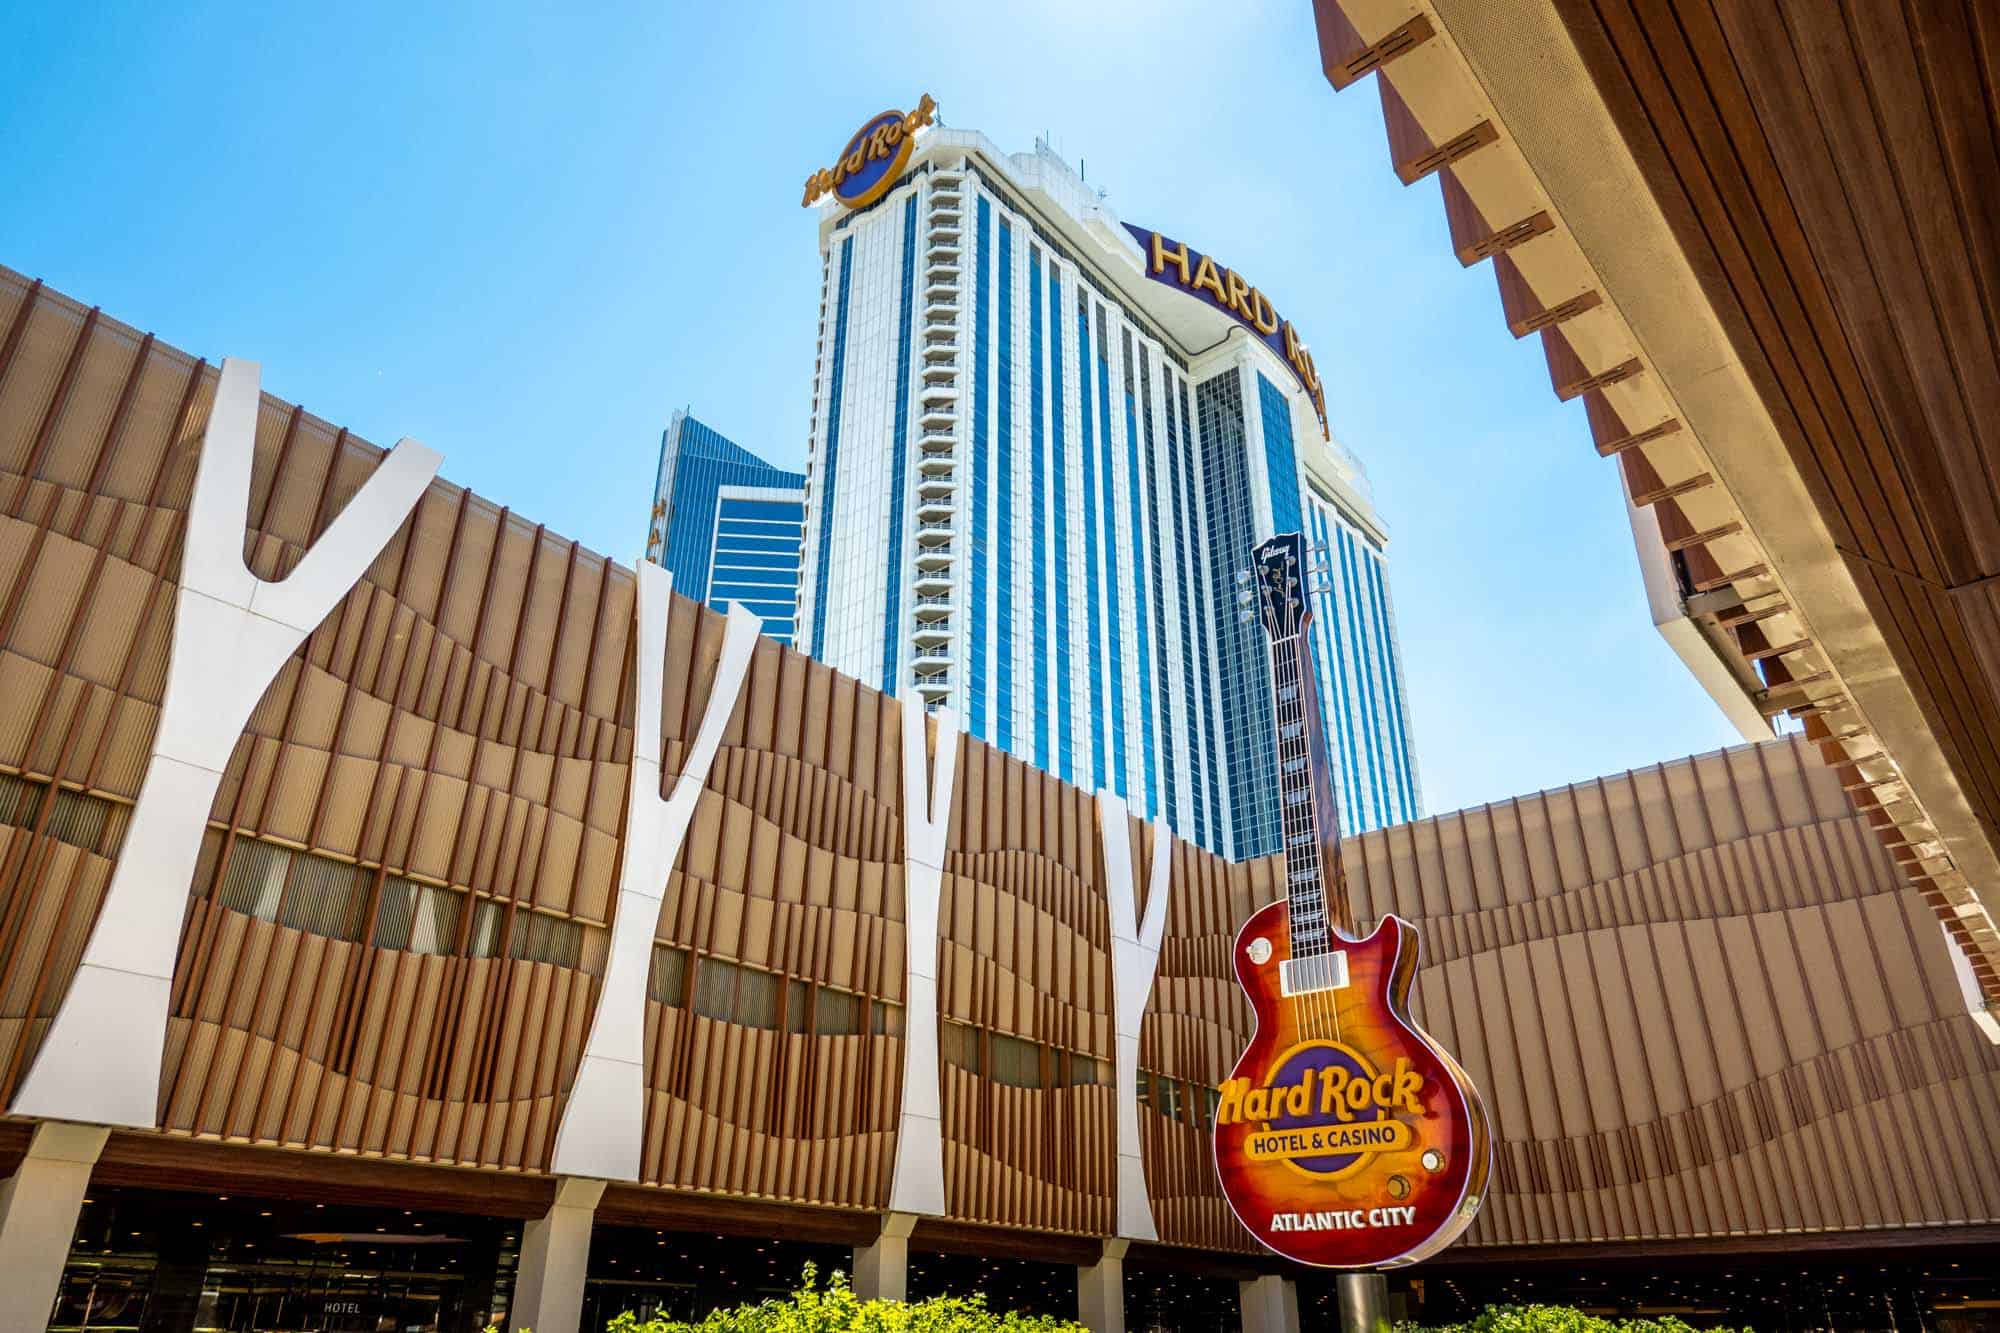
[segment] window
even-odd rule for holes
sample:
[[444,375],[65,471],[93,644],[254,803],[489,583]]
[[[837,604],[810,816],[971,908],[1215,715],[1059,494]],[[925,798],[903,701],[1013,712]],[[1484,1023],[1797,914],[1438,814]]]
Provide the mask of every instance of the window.
[[[125,808],[109,800],[69,789],[57,788],[45,828],[46,836],[106,857],[115,855],[125,820]],[[0,774],[0,823],[31,830],[37,822],[49,783],[12,774]]]
[[775,1031],[778,1027],[779,993],[779,978],[769,973],[738,967],[737,972],[737,987],[734,1009],[734,1021],[741,1025]]
[[993,1081],[1010,1086],[1036,1088],[1044,1086],[1041,1065],[1042,1047],[1038,1044],[1003,1034],[989,1034],[990,1076]]
[[721,1021],[734,1021],[736,978],[739,970],[736,965],[711,958],[703,957],[697,963],[694,1003],[695,1012],[702,1016]]
[[1085,1055],[1064,1051],[1062,1055],[1062,1080],[1068,1086],[1108,1086],[1114,1083],[1114,1073],[1110,1062]]
[[901,1005],[881,1000],[872,1000],[870,1004],[872,1030],[874,1034],[900,1039],[904,1035],[903,1012]]
[[501,904],[491,901],[480,901],[475,907],[468,953],[474,957],[490,958],[498,956],[500,927],[503,919],[503,908]]
[[975,1074],[982,1073],[979,1030],[968,1025],[947,1021],[940,1024],[939,1041],[940,1058],[946,1063]]
[[247,838],[239,838],[231,847],[219,896],[224,906],[266,921],[337,939],[359,941],[365,921],[372,874],[357,866]]
[[784,1031],[794,1034],[806,1034],[809,1030],[808,1023],[811,999],[811,982],[793,979],[786,982],[785,1019]]
[[683,1003],[689,954],[686,950],[669,946],[656,945],[653,950],[648,982],[648,995],[650,999],[678,1008]]
[[582,923],[522,910],[517,911],[508,956],[517,960],[548,963],[572,968],[581,967],[584,935]]
[[853,994],[821,987],[818,991],[814,1015],[814,1030],[817,1035],[852,1035],[861,1032],[861,999]]
[[421,954],[442,955],[454,952],[464,896],[451,890],[417,884],[399,877],[389,877],[383,882],[373,942],[378,947],[401,949]]
[[219,895],[224,907],[267,921],[274,920],[293,854],[289,850],[251,839],[238,839],[230,848]]

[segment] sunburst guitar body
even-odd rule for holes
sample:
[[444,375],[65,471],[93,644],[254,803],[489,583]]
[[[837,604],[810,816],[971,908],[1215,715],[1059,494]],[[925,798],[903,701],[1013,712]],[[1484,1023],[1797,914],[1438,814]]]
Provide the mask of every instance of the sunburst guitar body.
[[1466,1073],[1408,1014],[1408,997],[1418,964],[1419,936],[1414,926],[1391,914],[1363,939],[1352,933],[1311,648],[1302,538],[1292,533],[1261,544],[1253,567],[1263,622],[1271,638],[1273,709],[1286,895],[1250,916],[1233,943],[1233,967],[1255,1013],[1255,1034],[1222,1089],[1213,1145],[1221,1189],[1242,1225],[1267,1248],[1303,1264],[1344,1269],[1375,1269],[1414,1263],[1443,1249],[1469,1225],[1484,1199],[1491,1165],[1486,1111]]

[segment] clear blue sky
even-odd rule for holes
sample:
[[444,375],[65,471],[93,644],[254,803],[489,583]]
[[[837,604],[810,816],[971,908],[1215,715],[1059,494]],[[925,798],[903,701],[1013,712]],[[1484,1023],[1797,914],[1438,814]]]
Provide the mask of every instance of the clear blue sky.
[[446,475],[598,549],[628,558],[642,548],[660,430],[678,404],[781,465],[804,465],[819,261],[800,186],[871,114],[933,92],[945,119],[1020,152],[1046,130],[1125,218],[1184,238],[1257,282],[1313,344],[1335,430],[1370,469],[1385,522],[1427,808],[1438,812],[1733,742],[1734,733],[1650,625],[1613,467],[1592,451],[1580,406],[1554,400],[1537,341],[1510,338],[1488,269],[1463,270],[1450,251],[1435,181],[1405,189],[1390,172],[1373,81],[1335,96],[1320,73],[1309,0],[1214,5],[1036,0],[1015,5],[583,5],[588,20],[521,4],[242,7],[21,2],[0,9],[0,261],[191,351],[261,360],[267,389],[383,444],[408,434],[444,451]]

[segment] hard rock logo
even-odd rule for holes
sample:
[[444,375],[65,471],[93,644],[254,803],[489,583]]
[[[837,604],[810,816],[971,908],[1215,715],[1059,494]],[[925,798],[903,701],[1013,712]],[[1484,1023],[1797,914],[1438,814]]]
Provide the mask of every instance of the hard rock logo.
[[1375,1153],[1409,1147],[1413,1140],[1411,1125],[1397,1115],[1423,1116],[1427,1081],[1406,1058],[1398,1058],[1390,1068],[1378,1072],[1362,1053],[1340,1042],[1320,1040],[1301,1043],[1280,1054],[1261,1087],[1248,1078],[1233,1078],[1221,1086],[1216,1125],[1246,1124],[1263,1128],[1245,1138],[1243,1151],[1250,1161],[1281,1160],[1316,1177],[1326,1180],[1350,1173]]
[[806,180],[802,205],[809,206],[829,192],[847,208],[858,209],[869,205],[888,191],[900,177],[912,151],[917,130],[933,123],[937,107],[930,94],[924,94],[913,112],[886,111],[871,119],[851,138],[833,166],[818,170]]

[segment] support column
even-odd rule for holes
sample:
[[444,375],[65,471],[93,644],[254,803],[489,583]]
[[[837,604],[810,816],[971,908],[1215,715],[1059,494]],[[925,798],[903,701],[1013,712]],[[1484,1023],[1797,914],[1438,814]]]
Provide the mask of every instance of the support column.
[[852,1289],[863,1300],[886,1300],[902,1302],[907,1300],[908,1240],[917,1220],[914,1214],[891,1213],[884,1217],[880,1234],[874,1243],[865,1247],[856,1247],[853,1253]]
[[0,1184],[0,1275],[0,1329],[38,1329],[46,1327],[55,1301],[90,1175],[108,1137],[108,1128],[45,1121],[35,1127],[28,1151],[14,1175]]
[[1078,1267],[1078,1320],[1094,1333],[1125,1333],[1126,1326],[1122,1264],[1129,1245],[1126,1239],[1109,1239],[1104,1242],[1103,1251],[1097,1264]]
[[1372,1271],[1342,1271],[1336,1277],[1341,1333],[1387,1333],[1389,1326],[1386,1310],[1387,1288],[1385,1275]]
[[545,1217],[528,1222],[524,1229],[508,1326],[516,1333],[579,1333],[588,1256],[595,1209],[607,1184],[600,1179],[559,1178],[555,1200]]
[[1267,1275],[1239,1283],[1242,1333],[1300,1333],[1300,1320],[1296,1282],[1276,1275]]

